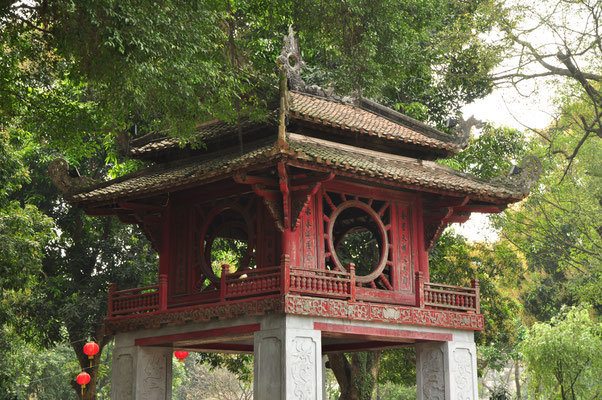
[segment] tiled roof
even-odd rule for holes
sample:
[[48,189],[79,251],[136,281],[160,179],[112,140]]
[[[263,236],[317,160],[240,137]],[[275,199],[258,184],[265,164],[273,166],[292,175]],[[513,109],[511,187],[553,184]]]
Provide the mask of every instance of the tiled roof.
[[189,158],[185,160],[151,166],[136,173],[97,185],[73,195],[70,200],[75,203],[100,202],[131,197],[137,197],[162,191],[174,190],[195,182],[204,181],[213,176],[227,175],[230,171],[235,170],[249,164],[263,163],[269,159],[274,148],[273,141],[265,142],[257,144],[241,156],[237,149],[219,154],[211,154],[210,156]]
[[[207,141],[233,132],[237,129],[237,125],[229,124],[220,120],[215,119],[198,125],[195,134],[196,137],[202,141]],[[151,153],[164,150],[174,149],[180,147],[180,144],[178,140],[173,138],[159,138],[140,147],[132,147],[129,154],[133,157],[139,157]],[[264,125],[259,122],[253,122],[245,119],[241,124],[241,128],[244,130],[257,127]]]
[[[433,128],[365,99],[364,103],[370,103],[372,109],[386,110],[391,115],[395,114],[399,116],[400,122],[386,117],[381,113],[371,111],[363,107],[344,103],[332,99],[291,91],[290,96],[289,113],[290,117],[365,135],[409,144],[445,154],[458,152],[461,146],[454,142],[454,137],[437,131]],[[217,120],[212,120],[199,125],[195,136],[200,140],[205,141],[234,132],[236,126]],[[133,147],[130,151],[130,156],[139,157],[159,151],[177,148],[179,144],[177,140],[172,138],[161,138],[139,147]],[[242,129],[246,130],[263,124],[247,120],[242,123]]]
[[360,107],[298,92],[290,92],[291,99],[290,110],[293,117],[331,126],[341,129],[386,139],[399,141],[433,149],[444,150],[454,153],[459,151],[460,147],[453,142],[453,137],[440,132],[436,134],[438,138],[430,136],[426,132],[437,131],[425,125],[420,133],[417,129],[412,129],[388,118]]
[[364,177],[372,177],[384,182],[388,181],[409,186],[467,195],[476,199],[511,201],[522,199],[526,194],[512,187],[478,178],[468,174],[457,171],[435,162],[426,161],[369,150],[296,134],[289,133],[289,142],[298,159],[320,164],[353,176]]
[[377,179],[383,183],[397,184],[412,189],[444,192],[471,197],[472,199],[506,203],[522,199],[526,194],[505,185],[489,182],[451,169],[431,161],[425,161],[368,150],[296,134],[289,133],[289,150],[278,150],[273,141],[260,143],[240,156],[236,150],[226,153],[209,155],[150,167],[135,174],[94,186],[71,197],[72,202],[82,204],[87,203],[106,202],[160,192],[170,191],[216,179],[220,179],[244,168],[260,168],[270,161],[285,157],[297,162],[321,166],[344,175],[367,179]]

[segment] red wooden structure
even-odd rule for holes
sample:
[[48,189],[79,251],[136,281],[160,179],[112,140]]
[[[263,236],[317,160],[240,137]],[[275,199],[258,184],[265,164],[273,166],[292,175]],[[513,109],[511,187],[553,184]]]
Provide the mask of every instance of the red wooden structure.
[[[271,313],[281,313],[477,330],[485,325],[479,307],[479,284],[475,280],[469,288],[429,282],[428,251],[447,224],[466,221],[472,212],[500,212],[509,204],[525,197],[528,190],[525,185],[489,182],[452,170],[432,160],[457,153],[463,146],[462,139],[441,132],[369,100],[333,97],[318,89],[306,89],[292,74],[285,58],[283,68],[288,69],[290,89],[284,83],[278,95],[277,122],[242,121],[238,128],[216,120],[198,124],[198,135],[206,145],[203,149],[180,145],[173,139],[152,135],[130,139],[126,150],[130,156],[151,163],[138,173],[90,186],[88,181],[67,176],[65,162],[58,160],[51,165],[52,178],[72,204],[84,208],[89,215],[115,215],[124,223],[140,225],[159,253],[158,285],[134,289],[109,287],[106,329],[115,332]],[[206,343],[203,350],[251,351],[248,346]],[[527,169],[514,180],[526,182]]]

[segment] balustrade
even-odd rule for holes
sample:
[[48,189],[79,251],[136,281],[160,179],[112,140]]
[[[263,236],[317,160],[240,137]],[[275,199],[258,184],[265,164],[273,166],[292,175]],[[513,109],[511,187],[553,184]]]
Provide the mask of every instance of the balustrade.
[[[427,307],[432,308],[472,312],[476,313],[480,313],[479,294],[479,289],[478,280],[473,280],[471,288],[449,285],[438,284],[429,282],[421,282],[423,287],[422,304]],[[420,279],[417,277],[417,286]]]
[[290,269],[290,293],[296,293],[337,298],[349,298],[355,300],[355,266],[351,263],[348,267],[350,272],[303,268],[295,267]]
[[239,297],[249,297],[279,292],[281,285],[281,266],[274,267],[240,271],[232,273],[229,272],[230,266],[222,265],[222,275],[220,281],[220,297],[221,301]]
[[[279,294],[297,294],[309,296],[356,300],[356,282],[355,267],[352,263],[347,266],[347,271],[337,271],[296,267],[290,267],[288,257],[283,257],[281,265],[273,267],[230,272],[230,266],[223,264],[219,287],[219,301],[224,302],[229,300]],[[415,286],[415,307],[478,313],[480,312],[479,296],[479,285],[477,280],[473,280],[471,288],[424,282],[421,272],[417,272]],[[158,285],[118,291],[115,285],[111,284],[109,290],[108,316],[112,317],[163,310],[167,310],[167,276],[160,275]]]

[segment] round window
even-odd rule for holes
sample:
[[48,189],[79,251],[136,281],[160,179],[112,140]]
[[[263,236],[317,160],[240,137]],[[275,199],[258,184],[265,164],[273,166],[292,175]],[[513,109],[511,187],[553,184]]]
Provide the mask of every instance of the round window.
[[250,220],[236,207],[226,205],[219,208],[210,217],[203,231],[203,244],[204,262],[203,268],[206,276],[214,282],[218,280],[221,275],[221,265],[226,264],[231,265],[231,271],[246,269],[253,266],[254,262],[253,255],[253,241],[250,236],[251,228]]
[[328,245],[336,268],[346,270],[347,263],[354,263],[356,267],[356,281],[361,282],[368,282],[373,280],[381,274],[386,264],[386,258],[388,247],[388,240],[384,224],[378,215],[373,209],[363,202],[354,200],[341,203],[331,216],[328,225]]

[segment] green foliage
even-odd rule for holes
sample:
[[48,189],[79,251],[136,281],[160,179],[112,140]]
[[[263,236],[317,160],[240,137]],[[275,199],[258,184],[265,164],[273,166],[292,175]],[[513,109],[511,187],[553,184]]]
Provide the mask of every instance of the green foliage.
[[[71,383],[81,370],[78,362],[69,344],[61,343],[50,349],[41,349],[25,342],[11,329],[5,327],[1,330],[0,341],[0,389],[0,400],[26,400],[34,398],[41,400],[68,399],[73,397],[73,389]],[[110,352],[101,360],[102,365],[98,384],[98,399],[109,399],[109,391],[108,376],[110,372]]]
[[[242,263],[247,253],[248,244],[247,241],[221,237],[217,237],[213,242],[211,248],[211,264],[213,271],[217,276],[221,276],[221,267],[223,264],[227,264],[233,267],[238,268]],[[254,266],[251,262],[249,266]]]
[[529,379],[529,385],[534,398],[541,399],[589,399],[597,398],[602,392],[602,382],[599,378],[602,374],[602,324],[594,321],[590,315],[589,310],[583,307],[564,307],[559,314],[551,319],[549,323],[535,323],[528,332],[521,348],[528,368]]
[[489,399],[490,400],[508,400],[512,399],[512,397],[508,390],[508,389],[503,386],[497,386],[495,387],[494,387],[490,394]]
[[[502,215],[494,219],[496,226],[501,229],[501,235],[524,255],[528,270],[521,295],[526,310],[537,320],[547,320],[557,313],[564,304],[571,305],[586,301],[601,311],[602,279],[602,167],[599,156],[602,146],[602,141],[594,139],[585,142],[571,166],[556,154],[550,153],[546,143],[538,140],[533,141],[531,145],[543,161],[544,171],[537,185],[527,200],[508,210]],[[564,135],[557,131],[556,142],[565,141],[569,147],[576,145],[574,134],[569,131]],[[568,109],[574,109],[576,105],[568,104]]]
[[528,150],[527,141],[524,135],[520,131],[504,127],[496,127],[487,123],[478,137],[470,137],[467,148],[454,157],[449,159],[441,160],[440,162],[453,168],[461,171],[470,173],[484,179],[490,179],[507,174],[512,165],[518,165]]
[[229,371],[237,376],[241,380],[247,382],[251,382],[253,378],[253,355],[240,354],[236,355],[230,354],[206,353],[199,353],[198,355],[197,362],[208,365],[210,366],[211,370],[215,370],[217,368],[225,368]]
[[381,351],[381,357],[379,365],[379,375],[378,380],[381,385],[392,383],[396,385],[407,386],[411,386],[415,384],[416,380],[416,355],[415,348],[405,348]]
[[346,233],[341,239],[336,249],[337,255],[342,265],[346,265],[349,263],[355,263],[356,267],[356,274],[360,276],[365,276],[372,272],[378,264],[380,257],[380,245],[374,233],[369,230],[357,230]]
[[526,139],[522,132],[514,129],[503,127],[497,127],[487,124],[481,133],[477,138],[471,138],[468,144],[468,148],[455,157],[462,170],[473,174],[484,179],[490,179],[508,173],[512,165],[519,165],[527,150]]

